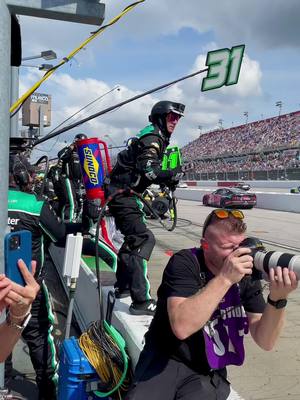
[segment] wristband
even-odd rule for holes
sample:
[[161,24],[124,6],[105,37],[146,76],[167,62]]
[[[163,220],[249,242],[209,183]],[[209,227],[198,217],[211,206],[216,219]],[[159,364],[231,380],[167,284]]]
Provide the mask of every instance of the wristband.
[[21,324],[17,324],[17,323],[11,320],[11,316],[9,312],[8,311],[6,318],[6,323],[9,327],[13,328],[19,332],[20,333],[24,330],[28,323],[31,317],[31,313],[29,311],[28,315],[27,313]]
[[26,312],[27,313],[25,313],[21,315],[16,315],[11,312],[11,310],[9,310],[9,312],[10,316],[14,319],[20,320],[24,320],[28,314],[30,314],[31,309],[31,305],[30,305]]

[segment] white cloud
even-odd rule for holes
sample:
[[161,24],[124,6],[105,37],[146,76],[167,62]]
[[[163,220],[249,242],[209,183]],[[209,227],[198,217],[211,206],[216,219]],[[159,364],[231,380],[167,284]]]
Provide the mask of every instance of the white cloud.
[[[69,133],[63,134],[58,143],[71,139],[79,131],[83,131],[90,136],[102,136],[108,133],[112,144],[122,144],[125,139],[136,134],[142,127],[148,123],[148,115],[154,103],[162,99],[169,99],[186,104],[186,115],[176,130],[180,133],[175,137],[178,143],[182,145],[198,136],[199,132],[198,126],[202,125],[203,131],[212,129],[217,126],[218,119],[221,118],[221,112],[234,105],[243,108],[243,99],[261,95],[260,81],[261,77],[261,71],[258,62],[245,55],[238,84],[231,87],[227,87],[214,91],[202,93],[200,89],[202,78],[206,76],[206,72],[197,77],[176,84],[158,93],[144,97],[106,114],[74,129]],[[124,85],[120,87],[120,91],[114,90],[110,93],[113,88],[106,83],[95,79],[76,79],[68,74],[57,72],[48,80],[47,87],[48,92],[53,94],[52,129],[64,120],[98,97],[103,95],[103,98],[68,122],[69,124],[140,94],[140,92],[134,91]],[[198,55],[190,72],[196,71],[205,68],[206,54]],[[21,88],[28,87],[39,76],[38,72],[30,72],[22,81]],[[38,90],[44,92],[45,88]]]

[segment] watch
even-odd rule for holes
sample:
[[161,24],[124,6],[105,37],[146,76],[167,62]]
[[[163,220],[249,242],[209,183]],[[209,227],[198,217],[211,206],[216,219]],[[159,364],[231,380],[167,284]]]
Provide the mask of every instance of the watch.
[[270,299],[270,298],[268,295],[267,301],[268,303],[277,309],[279,309],[284,308],[287,304],[287,299],[280,299],[276,301]]
[[6,317],[6,321],[7,325],[13,328],[14,328],[21,333],[24,330],[28,323],[31,317],[31,313],[28,313],[28,315],[26,315],[24,319],[20,325],[15,322],[11,320],[11,316],[9,312],[8,312]]

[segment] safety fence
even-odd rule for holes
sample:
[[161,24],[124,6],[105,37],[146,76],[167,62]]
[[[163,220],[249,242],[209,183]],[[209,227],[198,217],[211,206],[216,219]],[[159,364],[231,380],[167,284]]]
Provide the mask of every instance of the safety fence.
[[300,180],[300,168],[295,168],[293,169],[287,169],[265,170],[253,170],[241,171],[221,172],[217,171],[213,172],[204,172],[198,173],[191,171],[187,172],[184,179],[187,180],[205,181],[212,180],[225,180],[223,181],[232,180]]

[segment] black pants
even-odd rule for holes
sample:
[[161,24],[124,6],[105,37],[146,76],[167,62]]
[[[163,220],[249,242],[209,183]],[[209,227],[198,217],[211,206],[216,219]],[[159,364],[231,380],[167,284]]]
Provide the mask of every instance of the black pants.
[[[131,297],[134,302],[143,302],[150,299],[150,285],[147,274],[147,262],[150,257],[155,244],[155,238],[151,231],[147,229],[144,218],[144,214],[142,210],[143,204],[137,197],[122,194],[114,198],[109,205],[110,212],[115,219],[116,226],[124,236],[124,242],[118,253],[118,265],[116,275],[117,281],[116,285],[121,291],[127,288],[130,288]],[[109,188],[113,192],[113,188]]]
[[133,385],[127,394],[124,400],[219,400],[223,400],[227,399],[230,393],[230,385],[226,378],[226,369],[206,375],[201,375],[188,367],[184,364],[175,360],[166,358],[158,353],[156,355],[152,352],[142,351],[140,358],[136,367],[134,381]]
[[[57,377],[56,372],[57,368],[56,355],[56,351],[52,334],[52,313],[47,289],[44,281],[41,285],[41,289],[33,303],[31,311],[32,316],[27,326],[22,333],[22,337],[28,345],[31,361],[36,373],[36,381],[39,392],[39,400],[56,400],[56,395]],[[12,368],[11,361],[5,365],[6,375],[6,381],[8,381]]]

